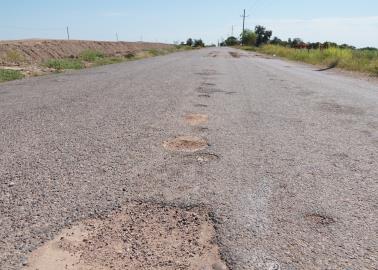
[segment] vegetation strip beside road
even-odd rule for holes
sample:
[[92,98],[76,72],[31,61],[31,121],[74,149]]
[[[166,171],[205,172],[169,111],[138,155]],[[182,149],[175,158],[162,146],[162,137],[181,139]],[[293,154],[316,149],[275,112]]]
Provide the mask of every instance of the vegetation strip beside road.
[[17,70],[7,69],[0,69],[0,82],[15,80],[23,78],[24,76],[21,71]]
[[279,45],[268,44],[260,47],[249,46],[241,47],[242,49],[266,54],[285,58],[291,60],[303,62],[315,65],[319,65],[331,68],[336,67],[350,71],[355,71],[365,73],[374,76],[378,76],[378,51],[366,49],[362,50],[343,48],[331,47],[324,49],[302,49],[286,47]]
[[378,49],[373,47],[359,48],[346,44],[339,44],[332,42],[305,42],[299,38],[289,39],[286,41],[276,37],[271,38],[273,33],[271,30],[267,30],[264,26],[257,25],[254,30],[246,29],[241,34],[239,38],[232,36],[229,37],[220,44],[222,46],[229,46],[285,58],[291,60],[303,62],[310,64],[323,66],[328,68],[322,69],[324,70],[337,67],[344,70],[360,72],[374,76],[378,76]]
[[140,51],[135,53],[131,52],[125,55],[110,56],[106,55],[100,51],[89,49],[85,50],[75,57],[74,56],[65,58],[53,58],[34,65],[3,67],[0,66],[0,82],[2,82],[20,79],[27,77],[31,77],[43,75],[56,72],[62,72],[66,70],[75,70],[105,65],[112,64],[158,56],[180,51],[190,50],[192,47],[181,45],[171,46],[171,47],[156,49],[149,49]]

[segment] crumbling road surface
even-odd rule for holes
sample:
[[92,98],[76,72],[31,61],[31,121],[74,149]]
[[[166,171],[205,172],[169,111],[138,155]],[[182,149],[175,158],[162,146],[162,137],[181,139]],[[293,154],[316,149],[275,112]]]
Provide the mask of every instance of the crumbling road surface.
[[261,269],[378,269],[377,228],[378,132],[378,87],[376,83],[340,75],[333,71],[317,72],[311,67],[231,49],[210,48],[138,61],[5,83],[0,85],[0,269]]

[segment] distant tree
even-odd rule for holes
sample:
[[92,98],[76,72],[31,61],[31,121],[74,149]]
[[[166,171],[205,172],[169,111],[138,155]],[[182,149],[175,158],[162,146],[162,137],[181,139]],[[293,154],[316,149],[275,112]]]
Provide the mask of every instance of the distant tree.
[[294,48],[299,48],[303,47],[303,44],[305,44],[302,39],[298,38],[294,38],[291,43],[291,47]]
[[343,44],[338,47],[344,49],[349,49],[354,50],[357,48],[355,47],[347,44]]
[[277,45],[283,45],[283,41],[277,37],[274,37],[270,42],[270,44]]
[[251,46],[255,46],[256,44],[256,33],[249,29],[246,29],[240,36],[240,38],[242,42],[243,45]]
[[264,44],[268,43],[272,35],[272,31],[268,30],[266,30],[266,28],[260,25],[259,25],[255,27],[256,41],[256,46],[260,46]]
[[205,45],[203,41],[201,40],[203,39],[197,39],[199,40],[194,40],[194,42],[193,46],[196,47],[205,47]]
[[194,39],[190,38],[186,41],[186,45],[191,47],[192,45],[193,47],[193,40]]
[[369,51],[378,51],[378,49],[374,47],[363,47],[365,48],[361,48],[357,50],[361,50],[364,51],[362,50]]
[[239,40],[235,37],[233,36],[231,36],[227,38],[224,42],[226,46],[234,46],[239,44]]

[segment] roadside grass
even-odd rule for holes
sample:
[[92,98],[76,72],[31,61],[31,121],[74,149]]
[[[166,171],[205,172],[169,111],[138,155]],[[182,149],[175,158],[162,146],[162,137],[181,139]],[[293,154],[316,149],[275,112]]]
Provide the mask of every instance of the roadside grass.
[[[122,62],[138,60],[146,58],[158,56],[180,51],[189,50],[192,48],[185,46],[171,46],[173,47],[162,49],[153,49],[137,52],[131,52],[122,56],[107,56],[101,52],[93,50],[85,50],[77,57],[58,59],[50,59],[42,63],[41,66],[52,69],[52,72],[62,72],[65,70],[76,70],[91,67],[120,63]],[[17,70],[2,68],[0,66],[0,82],[9,81],[23,78],[26,76],[21,71]],[[24,57],[15,51],[9,51],[6,56],[9,61],[17,63],[24,61]],[[28,76],[38,76],[46,73],[33,73],[33,75]]]
[[93,50],[89,50],[89,49],[84,51],[80,54],[79,58],[83,60],[83,61],[94,62],[99,59],[101,59],[105,58],[105,55],[101,52]]
[[277,45],[266,45],[261,47],[241,47],[245,50],[249,50],[271,55],[275,55],[281,57],[296,61],[304,62],[309,64],[326,66],[331,68],[336,66],[339,68],[351,71],[356,71],[370,74],[371,75],[378,76],[378,51],[364,50],[357,50],[337,48],[330,48],[321,50],[317,49],[298,49],[285,47]]
[[22,71],[7,69],[0,69],[0,82],[10,81],[13,80],[21,79],[25,76],[20,72]]
[[51,59],[46,61],[45,64],[46,67],[54,69],[58,71],[60,71],[68,69],[81,69],[85,67],[84,63],[78,59],[75,59],[68,58],[64,59]]

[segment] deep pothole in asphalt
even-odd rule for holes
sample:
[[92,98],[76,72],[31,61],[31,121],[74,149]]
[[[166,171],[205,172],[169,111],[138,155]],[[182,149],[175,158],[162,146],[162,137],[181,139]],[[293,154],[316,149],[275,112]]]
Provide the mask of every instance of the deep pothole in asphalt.
[[206,149],[209,146],[207,141],[204,139],[199,137],[193,136],[180,136],[168,140],[163,142],[163,147],[168,150],[173,151],[190,152],[194,152]]
[[30,254],[25,270],[67,270],[150,269],[228,269],[221,259],[220,252],[215,240],[215,229],[208,212],[205,208],[198,207],[187,209],[159,204],[145,203],[130,203],[119,211],[98,219],[89,219],[64,230],[52,240]]
[[184,118],[185,122],[192,126],[196,126],[206,124],[208,123],[208,115],[204,114],[196,113],[192,113],[190,114],[186,114]]

